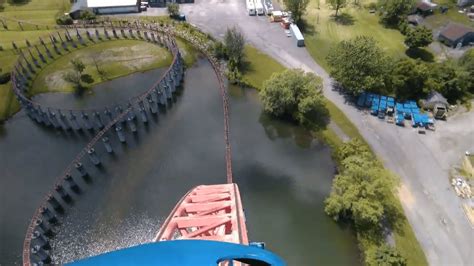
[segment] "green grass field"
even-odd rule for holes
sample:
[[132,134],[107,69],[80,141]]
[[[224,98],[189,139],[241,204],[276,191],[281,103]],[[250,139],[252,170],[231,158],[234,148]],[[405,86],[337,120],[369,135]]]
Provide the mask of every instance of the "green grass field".
[[257,49],[251,46],[247,45],[245,48],[245,55],[246,59],[245,62],[244,81],[248,84],[257,89],[260,89],[263,84],[263,81],[267,80],[273,73],[277,72],[281,72],[285,70],[285,67],[284,67],[278,63],[272,58],[261,52]]
[[[41,70],[33,81],[32,90],[33,95],[38,93],[54,91],[65,92],[70,92],[74,90],[72,84],[65,81],[63,77],[65,73],[73,70],[70,61],[74,59],[82,61],[86,66],[84,73],[90,75],[93,81],[86,85],[90,86],[108,80],[139,71],[143,71],[166,66],[171,64],[172,56],[166,49],[146,42],[135,40],[115,40],[94,44],[65,55],[59,58]],[[95,61],[101,70],[107,74],[103,78],[98,72],[95,66]]]
[[[311,0],[308,6],[306,15],[304,18],[309,26],[305,31],[305,40],[306,48],[314,59],[322,66],[326,69],[328,69],[326,58],[330,50],[340,41],[350,39],[362,35],[373,37],[385,51],[389,54],[396,57],[401,57],[405,56],[404,36],[397,30],[384,28],[379,22],[379,17],[375,14],[370,14],[367,9],[350,6],[341,10],[346,18],[347,24],[340,23],[335,21],[333,15],[336,13],[326,4],[326,0],[320,0],[320,9],[318,9],[318,0]],[[362,7],[369,0],[361,0]]]
[[33,23],[55,25],[55,21],[56,17],[65,13],[65,12],[69,12],[71,5],[69,0],[30,0],[28,3],[20,5],[14,5],[8,4],[8,1],[6,1],[5,8],[4,12],[0,12],[0,16],[2,17],[26,21]]

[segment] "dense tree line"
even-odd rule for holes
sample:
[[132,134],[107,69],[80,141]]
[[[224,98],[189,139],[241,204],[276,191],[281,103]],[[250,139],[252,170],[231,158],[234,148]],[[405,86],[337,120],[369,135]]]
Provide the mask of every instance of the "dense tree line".
[[260,94],[263,106],[265,112],[275,117],[297,122],[307,128],[316,130],[325,128],[329,120],[329,112],[325,106],[324,97],[322,93],[322,80],[312,73],[306,73],[301,70],[287,70],[280,73],[274,73],[269,80],[265,81]]
[[399,59],[390,58],[377,44],[373,38],[369,37],[355,37],[357,38],[340,42],[330,53],[327,59],[330,67],[330,73],[346,92],[357,95],[364,91],[386,94],[392,94],[401,99],[419,99],[426,96],[430,91],[438,91],[452,103],[471,97],[474,92],[474,51],[468,51],[459,61],[450,60],[432,63],[407,58]]
[[339,164],[339,173],[333,180],[331,193],[325,201],[325,212],[336,221],[348,222],[353,225],[360,243],[364,246],[364,259],[367,265],[406,265],[406,261],[395,248],[385,245],[385,232],[394,228],[400,216],[400,211],[397,206],[394,192],[396,181],[394,177],[389,171],[384,169],[382,164],[376,159],[367,146],[356,138],[336,148],[334,155]]

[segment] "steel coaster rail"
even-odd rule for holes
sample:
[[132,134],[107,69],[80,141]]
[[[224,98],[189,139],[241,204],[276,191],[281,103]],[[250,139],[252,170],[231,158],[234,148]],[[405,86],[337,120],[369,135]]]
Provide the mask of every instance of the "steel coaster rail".
[[[169,39],[169,47],[173,54],[173,60],[169,69],[161,76],[159,80],[146,91],[140,95],[132,98],[129,102],[132,102],[132,106],[128,108],[122,113],[118,115],[93,137],[93,138],[86,146],[66,168],[60,176],[56,179],[55,186],[62,185],[65,179],[72,171],[77,163],[80,163],[90,149],[111,129],[121,121],[133,110],[133,106],[144,100],[153,93],[160,83],[165,80],[176,67],[174,66],[182,67],[183,63],[177,46],[174,40]],[[41,210],[48,207],[47,201],[49,196],[50,196],[55,192],[50,192],[45,197],[40,205],[36,210],[30,223],[27,230],[23,246],[23,265],[31,265],[31,245],[34,231],[38,226],[34,223],[41,219]],[[21,93],[16,95],[21,99],[20,102],[26,102],[40,105],[32,101]],[[15,71],[14,70],[12,82],[16,92],[20,92],[18,89],[17,78]]]

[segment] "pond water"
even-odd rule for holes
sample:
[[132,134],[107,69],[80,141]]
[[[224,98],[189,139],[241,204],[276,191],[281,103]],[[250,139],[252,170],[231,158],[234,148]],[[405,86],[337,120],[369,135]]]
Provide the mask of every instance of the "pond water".
[[[105,167],[92,173],[93,181],[72,207],[68,209],[53,244],[55,262],[64,262],[150,241],[159,228],[161,222],[184,193],[196,185],[225,183],[225,173],[222,104],[216,79],[208,62],[200,59],[186,74],[184,86],[169,109],[149,126],[140,128],[136,138],[117,148],[115,157],[103,157]],[[240,189],[245,210],[250,241],[265,241],[268,248],[283,257],[289,265],[358,265],[359,259],[355,238],[349,230],[342,229],[323,213],[323,201],[329,192],[334,169],[329,147],[311,138],[309,133],[295,126],[273,120],[263,114],[256,91],[237,88],[230,88],[231,132],[234,178]],[[0,167],[2,174],[0,181],[0,264],[8,265],[21,262],[22,241],[30,218],[42,197],[50,188],[55,178],[84,146],[90,136],[67,134],[43,128],[33,122],[21,111],[0,129]],[[39,100],[50,103],[59,103],[63,106],[90,106],[110,103],[110,98],[97,96],[101,93],[98,89],[88,100],[81,99],[79,104],[73,95],[42,95]],[[104,88],[109,86],[127,95],[136,95],[136,90],[128,90],[131,84],[138,89],[151,82],[141,74],[133,74],[113,83],[99,84]]]

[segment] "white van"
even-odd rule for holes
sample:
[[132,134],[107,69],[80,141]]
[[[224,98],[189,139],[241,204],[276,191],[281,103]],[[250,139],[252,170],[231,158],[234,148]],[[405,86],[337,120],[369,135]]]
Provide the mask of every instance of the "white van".
[[254,0],[246,0],[246,6],[248,14],[248,15],[253,16],[251,15],[256,15],[255,4],[254,5]]
[[272,2],[272,0],[262,0],[262,2],[266,15],[270,16],[274,10]]
[[263,5],[261,1],[262,0],[254,0],[255,2],[255,8],[257,15],[264,15],[264,10]]

